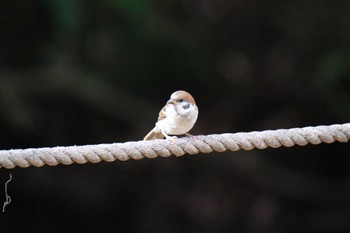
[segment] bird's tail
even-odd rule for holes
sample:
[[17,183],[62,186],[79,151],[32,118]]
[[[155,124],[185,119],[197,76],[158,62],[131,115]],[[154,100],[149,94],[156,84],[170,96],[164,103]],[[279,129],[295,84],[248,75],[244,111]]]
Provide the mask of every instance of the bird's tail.
[[150,140],[163,139],[164,137],[164,135],[160,132],[156,130],[156,127],[150,131],[144,138],[144,140]]

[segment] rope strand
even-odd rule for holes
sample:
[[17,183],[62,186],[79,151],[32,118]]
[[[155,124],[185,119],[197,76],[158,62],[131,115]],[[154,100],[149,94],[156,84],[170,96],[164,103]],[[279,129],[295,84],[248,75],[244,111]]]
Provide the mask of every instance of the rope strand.
[[195,136],[195,138],[184,137],[172,141],[168,140],[139,141],[131,142],[93,145],[61,147],[30,149],[0,150],[0,168],[4,168],[11,169],[17,166],[24,168],[31,166],[40,167],[44,165],[55,166],[59,164],[69,165],[73,163],[85,164],[86,163],[98,163],[102,161],[111,162],[116,160],[125,161],[131,158],[136,160],[144,158],[168,157],[172,155],[179,156],[186,154],[210,153],[214,151],[218,152],[222,152],[227,150],[234,151],[240,150],[264,149],[268,147],[277,148],[282,146],[289,147],[296,145],[303,146],[309,144],[332,143],[336,141],[344,143],[349,141],[350,137],[350,123],[333,125],[287,129],[269,130],[257,132],[216,134]]

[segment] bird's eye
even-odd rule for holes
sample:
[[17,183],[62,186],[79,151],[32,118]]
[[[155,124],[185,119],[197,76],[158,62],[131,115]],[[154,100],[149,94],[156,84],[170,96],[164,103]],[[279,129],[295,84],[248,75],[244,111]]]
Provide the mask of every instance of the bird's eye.
[[184,100],[183,99],[179,99],[178,102],[183,102]]

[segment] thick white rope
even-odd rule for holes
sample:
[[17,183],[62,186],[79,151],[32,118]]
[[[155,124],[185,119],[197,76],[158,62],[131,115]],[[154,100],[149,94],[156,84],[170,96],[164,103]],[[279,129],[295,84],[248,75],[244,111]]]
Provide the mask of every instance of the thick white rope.
[[211,135],[180,138],[175,140],[164,140],[142,141],[120,143],[78,146],[61,147],[30,149],[0,150],[0,168],[4,168],[11,169],[17,166],[24,168],[31,166],[41,167],[46,164],[50,166],[55,166],[59,164],[69,165],[73,163],[83,164],[88,162],[93,163],[97,163],[103,161],[112,162],[116,160],[125,161],[131,159],[154,158],[158,156],[167,157],[172,155],[179,156],[186,154],[190,154],[209,153],[214,151],[221,152],[228,150],[235,151],[240,150],[264,149],[268,147],[277,148],[282,146],[289,147],[296,145],[303,146],[309,144],[332,143],[336,141],[345,143],[349,141],[350,137],[350,123],[325,126],[298,128],[273,130],[269,130],[258,132],[214,134]]

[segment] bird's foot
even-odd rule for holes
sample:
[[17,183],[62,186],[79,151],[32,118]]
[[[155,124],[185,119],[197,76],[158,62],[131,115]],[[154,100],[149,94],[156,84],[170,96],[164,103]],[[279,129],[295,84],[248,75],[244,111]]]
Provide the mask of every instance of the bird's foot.
[[197,140],[196,136],[192,135],[188,133],[184,134],[192,140]]
[[172,136],[166,135],[166,137],[165,135],[166,139],[170,140],[170,141],[174,142],[179,138],[176,136]]

